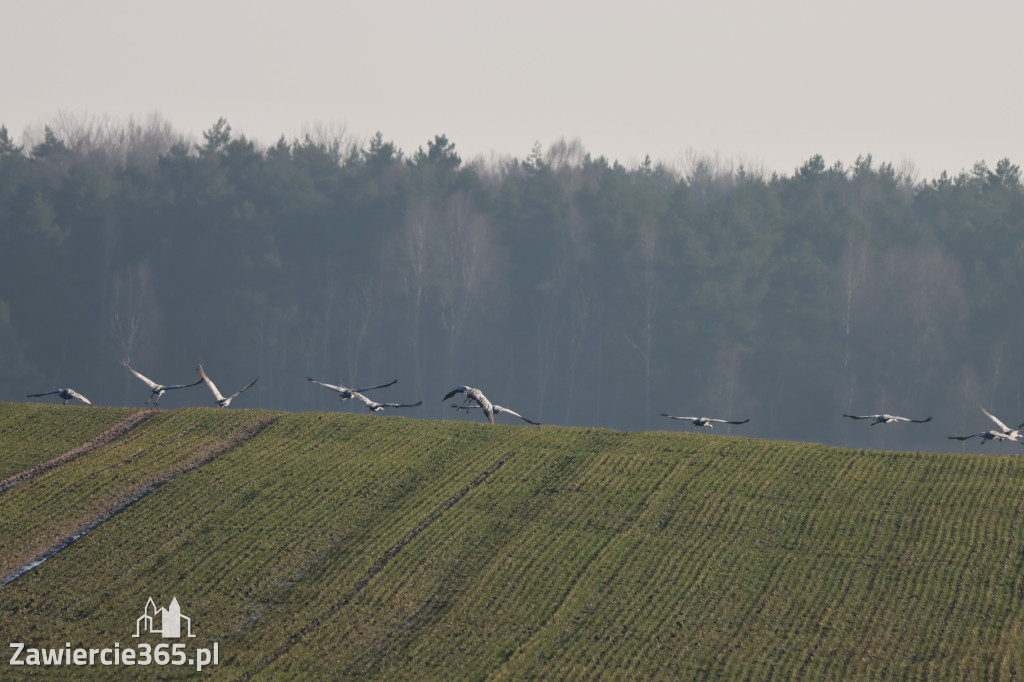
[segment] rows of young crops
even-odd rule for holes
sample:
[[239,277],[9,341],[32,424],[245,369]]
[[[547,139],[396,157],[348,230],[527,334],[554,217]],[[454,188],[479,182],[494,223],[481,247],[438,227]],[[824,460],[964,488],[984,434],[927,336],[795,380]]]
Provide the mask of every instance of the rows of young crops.
[[[314,413],[301,415],[201,409],[158,413],[118,440],[0,494],[0,560],[11,566],[106,508],[123,510],[0,591],[2,634],[47,645],[128,637],[148,596],[163,604],[177,596],[203,642],[220,642],[219,675],[289,677],[359,675],[413,679],[629,676],[634,678],[747,677],[877,678],[883,676],[986,678],[1019,676],[1024,656],[1024,558],[1020,517],[1024,503],[1024,460],[1013,457],[857,452],[814,445],[707,436],[508,426]],[[124,494],[146,486],[138,502],[117,507]],[[85,440],[102,425],[76,425]],[[66,433],[55,451],[76,440]]]
[[184,410],[159,413],[147,421],[146,428],[137,428],[88,454],[32,477],[0,493],[0,503],[6,523],[0,526],[0,578],[8,578],[21,566],[43,557],[50,551],[122,507],[157,484],[199,463],[230,439],[233,433],[254,421],[267,420],[266,414],[251,413],[238,420],[222,420],[211,410]]
[[67,409],[55,410],[53,405],[34,403],[0,403],[0,480],[38,464],[42,461],[82,444],[135,411],[130,409],[110,409],[96,410],[83,406],[67,406]]
[[[62,642],[85,623],[101,632],[124,632],[149,595],[166,603],[175,595],[191,606],[190,615],[223,644],[223,665],[256,670],[263,660],[285,655],[319,617],[326,617],[390,547],[478,475],[477,461],[490,455],[489,431],[454,434],[441,423],[432,435],[430,423],[336,415],[289,415],[270,424],[258,436],[160,487],[35,570],[0,591],[0,608],[5,611],[15,592],[47,591],[53,583],[75,586],[49,595],[44,608],[30,612],[15,607],[7,626],[31,634],[61,623],[71,628],[49,633]],[[192,411],[228,426],[237,422],[236,412]],[[131,604],[130,612],[104,612],[104,604]],[[147,434],[147,442],[159,440],[148,422],[136,435]],[[82,619],[70,624],[61,614],[81,614]],[[329,576],[341,575],[337,590]]]
[[1024,471],[1016,459],[845,452],[817,446],[693,438],[659,451],[666,435],[596,433],[601,445],[588,451],[584,433],[561,431],[523,453],[437,523],[313,637],[276,662],[275,672],[367,673],[380,677],[431,677],[439,669],[470,678],[496,672],[512,677],[547,675],[562,677],[625,673],[641,678],[716,675],[765,677],[773,672],[837,678],[877,677],[885,673],[989,677],[1019,669],[1020,597],[1021,593],[1018,514]]

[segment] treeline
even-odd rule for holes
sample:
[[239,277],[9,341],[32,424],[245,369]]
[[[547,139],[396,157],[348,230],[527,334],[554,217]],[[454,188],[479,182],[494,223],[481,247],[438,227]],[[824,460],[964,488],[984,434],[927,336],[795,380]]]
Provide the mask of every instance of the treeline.
[[[1007,160],[920,182],[864,155],[851,168],[813,156],[790,176],[752,172],[697,158],[686,170],[646,162],[630,169],[563,141],[522,158],[466,162],[443,134],[408,156],[378,133],[365,144],[317,134],[261,148],[219,120],[193,144],[159,121],[108,131],[46,132],[34,143],[19,145],[0,127],[0,398],[20,401],[27,393],[71,385],[100,404],[135,405],[148,393],[120,364],[123,359],[165,384],[191,381],[199,361],[224,390],[261,378],[239,407],[336,410],[336,401],[304,377],[356,385],[400,379],[379,398],[426,403],[405,416],[457,418],[439,399],[459,383],[482,387],[492,399],[547,423],[639,429],[680,427],[660,412],[752,419],[732,433],[896,448],[945,449],[949,433],[988,429],[980,404],[1015,425],[1024,420],[1021,398],[1021,316],[1014,305],[1024,285],[1024,197],[1020,167]],[[839,415],[883,411],[936,420],[925,426],[869,428]],[[165,408],[211,402],[200,387],[165,397]]]

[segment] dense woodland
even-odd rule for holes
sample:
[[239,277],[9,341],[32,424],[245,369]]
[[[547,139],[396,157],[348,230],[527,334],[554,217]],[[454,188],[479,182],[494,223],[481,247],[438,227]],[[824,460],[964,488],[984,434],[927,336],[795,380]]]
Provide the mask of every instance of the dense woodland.
[[[1006,160],[920,181],[864,154],[850,167],[814,156],[790,175],[768,174],[695,157],[686,169],[643,162],[635,168],[586,154],[579,142],[562,141],[521,158],[463,161],[454,142],[441,134],[408,155],[380,134],[360,145],[342,135],[314,134],[264,147],[238,135],[221,119],[193,143],[156,118],[103,128],[46,129],[35,140],[18,141],[0,127],[0,399],[23,400],[27,393],[71,385],[99,404],[137,405],[149,391],[120,364],[124,360],[163,384],[193,381],[200,361],[223,390],[232,392],[258,375],[260,382],[232,406],[292,410],[364,410],[304,381],[307,376],[353,386],[400,380],[374,398],[425,403],[402,416],[466,419],[441,403],[442,394],[461,383],[481,387],[493,400],[546,423],[633,429],[690,429],[660,412],[752,419],[733,434],[884,448],[961,449],[948,435],[989,429],[982,404],[1013,425],[1022,422],[1021,316],[1014,305],[1024,288],[1024,195],[1020,167]],[[911,417],[935,416],[932,424],[871,427],[840,416],[884,411]],[[213,404],[201,386],[165,395],[160,407]],[[1021,446],[1006,443],[981,450],[1017,452]]]

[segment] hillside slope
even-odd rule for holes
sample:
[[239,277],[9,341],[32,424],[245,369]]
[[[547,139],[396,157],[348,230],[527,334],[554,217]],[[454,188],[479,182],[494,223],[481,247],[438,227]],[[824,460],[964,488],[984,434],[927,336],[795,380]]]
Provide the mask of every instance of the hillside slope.
[[[748,677],[878,678],[883,675],[964,678],[1018,677],[1024,663],[1024,565],[1020,518],[1024,500],[1024,458],[852,451],[807,444],[700,435],[496,425],[337,414],[201,409],[142,411],[0,403],[0,471],[28,472],[0,494],[0,607],[0,636],[35,647],[138,647],[144,638],[133,638],[148,597],[163,607],[176,597],[196,634],[187,647],[218,646],[219,662],[206,670],[221,678],[340,676],[417,679],[630,676],[639,678]],[[82,667],[11,667],[8,648],[3,673],[80,677]],[[91,676],[137,677],[141,671],[126,666],[92,667]],[[59,456],[105,433],[109,435],[71,458]],[[159,675],[188,675],[192,668],[167,666]],[[12,580],[27,563],[45,561]]]

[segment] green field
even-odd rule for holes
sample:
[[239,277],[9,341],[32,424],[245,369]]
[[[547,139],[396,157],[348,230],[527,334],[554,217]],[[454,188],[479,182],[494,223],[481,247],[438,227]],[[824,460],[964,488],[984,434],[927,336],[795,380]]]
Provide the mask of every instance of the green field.
[[[5,640],[37,648],[135,647],[179,640],[132,636],[148,598],[165,607],[176,596],[195,633],[188,648],[218,646],[219,663],[201,672],[219,678],[535,679],[850,678],[1018,679],[1024,669],[1024,557],[1020,519],[1024,500],[1024,457],[850,451],[818,445],[705,435],[415,420],[367,415],[203,409],[155,411],[0,403],[0,479],[23,476],[0,493],[0,581],[29,563],[50,557],[0,588],[0,630]],[[0,665],[2,677],[194,677],[192,667],[11,667],[8,647]],[[59,457],[106,433],[72,458]]]

